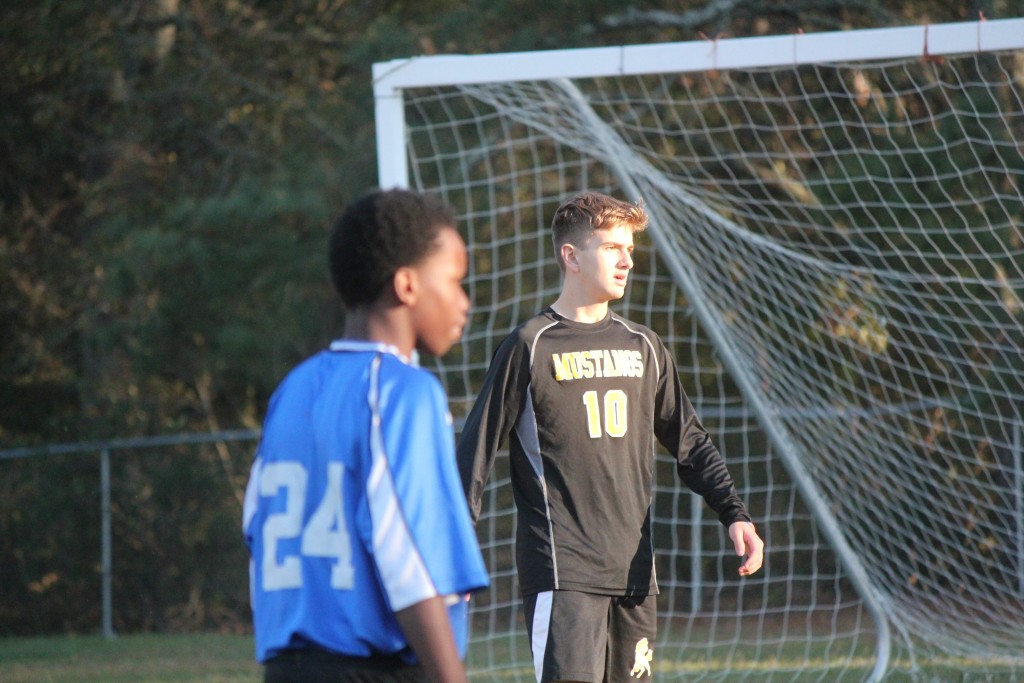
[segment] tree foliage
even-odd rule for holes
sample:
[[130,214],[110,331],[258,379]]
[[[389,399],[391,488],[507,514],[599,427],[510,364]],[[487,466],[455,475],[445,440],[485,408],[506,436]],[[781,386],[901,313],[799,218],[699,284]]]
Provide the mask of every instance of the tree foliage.
[[[975,18],[979,8],[923,0],[893,5],[876,0],[714,0],[710,3],[603,0],[554,3],[537,0],[119,0],[107,3],[10,0],[0,11],[0,274],[0,443],[4,447],[148,434],[258,426],[269,394],[289,367],[336,334],[341,315],[328,283],[323,250],[329,218],[346,202],[376,183],[371,64],[392,58],[441,52],[479,53],[852,28]],[[243,620],[244,561],[233,545],[231,565],[214,571],[219,544],[234,543],[240,485],[248,454],[211,448],[186,455],[170,452],[126,459],[117,470],[121,589],[145,592],[144,607],[122,611],[120,629],[188,628],[223,624],[227,614]],[[0,634],[91,629],[98,609],[80,609],[98,584],[95,467],[82,459],[0,464],[0,581],[16,588],[5,594]],[[983,8],[993,16],[1007,0],[994,0]]]

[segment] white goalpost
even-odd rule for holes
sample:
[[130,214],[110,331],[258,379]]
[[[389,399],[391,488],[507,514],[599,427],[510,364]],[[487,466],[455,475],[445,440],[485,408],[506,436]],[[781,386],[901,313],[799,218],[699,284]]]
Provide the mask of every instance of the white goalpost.
[[[523,53],[400,59],[373,66],[380,186],[407,186],[440,195],[456,207],[470,250],[471,323],[461,344],[432,367],[445,383],[458,427],[475,397],[494,347],[516,324],[554,300],[560,285],[547,228],[556,205],[582,188],[644,201],[653,220],[638,246],[632,283],[616,310],[659,331],[675,354],[684,383],[735,477],[768,546],[763,572],[741,581],[721,526],[677,480],[669,457],[659,453],[653,514],[661,613],[654,665],[658,678],[712,681],[1016,680],[1024,675],[1024,18],[927,26]],[[474,681],[533,680],[513,561],[514,508],[505,464],[500,461],[488,489],[478,531],[494,585],[474,601],[469,666]]]

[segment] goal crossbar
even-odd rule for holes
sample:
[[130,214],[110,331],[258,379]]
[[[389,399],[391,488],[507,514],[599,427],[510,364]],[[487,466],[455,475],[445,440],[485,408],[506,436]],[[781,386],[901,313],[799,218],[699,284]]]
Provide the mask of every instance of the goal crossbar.
[[396,59],[372,65],[378,157],[378,178],[380,187],[408,187],[408,169],[404,146],[404,114],[402,92],[405,88],[496,82],[720,70],[843,61],[874,60],[921,56],[932,58],[951,54],[1016,49],[1024,46],[1024,18],[849,31],[798,33],[792,35],[718,39],[642,45],[471,55],[435,55]]

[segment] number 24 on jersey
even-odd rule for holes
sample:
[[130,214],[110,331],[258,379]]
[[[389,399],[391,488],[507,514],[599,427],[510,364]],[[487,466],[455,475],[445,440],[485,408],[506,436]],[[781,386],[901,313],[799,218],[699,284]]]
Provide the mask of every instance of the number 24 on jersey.
[[[265,464],[260,474],[259,495],[265,497],[284,496],[284,510],[267,515],[263,528],[262,588],[266,591],[296,589],[302,586],[302,558],[327,558],[335,560],[331,572],[331,587],[339,590],[352,589],[354,582],[354,572],[351,557],[351,541],[345,521],[342,493],[342,463],[329,463],[327,469],[327,481],[324,494],[315,511],[304,525],[303,514],[306,502],[308,475],[305,467],[299,462],[282,461]],[[279,556],[278,549],[280,542],[301,537],[298,553]]]

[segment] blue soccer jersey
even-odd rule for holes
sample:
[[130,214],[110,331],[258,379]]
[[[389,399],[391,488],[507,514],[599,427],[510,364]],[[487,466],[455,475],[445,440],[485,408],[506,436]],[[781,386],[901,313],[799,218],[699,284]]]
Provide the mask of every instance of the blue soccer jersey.
[[414,661],[394,613],[429,598],[445,595],[460,655],[466,655],[468,609],[460,596],[488,585],[488,579],[457,472],[451,419],[442,387],[431,373],[403,361],[393,348],[367,342],[340,341],[294,368],[272,395],[245,497],[242,529],[251,554],[250,581],[257,659],[265,661],[283,649],[316,645],[333,652],[353,656],[400,653]]

